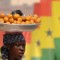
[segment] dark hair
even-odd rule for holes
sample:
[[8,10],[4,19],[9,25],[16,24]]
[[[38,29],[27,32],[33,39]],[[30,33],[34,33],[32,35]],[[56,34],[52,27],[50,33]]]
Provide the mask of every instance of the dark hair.
[[13,13],[11,14],[18,14],[22,16],[23,14],[21,10],[16,10],[11,12]]
[[7,44],[11,45],[10,46],[14,43],[17,42],[21,42],[21,41],[25,42],[25,39],[22,33],[16,33],[14,34],[5,34],[3,40],[4,45],[1,49],[2,57],[3,60],[8,59],[9,55],[9,51],[6,45]]

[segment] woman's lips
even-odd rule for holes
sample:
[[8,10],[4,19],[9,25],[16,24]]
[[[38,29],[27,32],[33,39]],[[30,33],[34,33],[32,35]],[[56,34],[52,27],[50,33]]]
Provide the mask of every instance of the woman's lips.
[[25,54],[21,54],[20,52],[19,56],[23,56]]
[[25,54],[23,53],[18,53],[21,54]]
[[25,53],[20,51],[19,54],[22,55]]
[[19,53],[24,53],[26,51],[23,51],[19,50]]

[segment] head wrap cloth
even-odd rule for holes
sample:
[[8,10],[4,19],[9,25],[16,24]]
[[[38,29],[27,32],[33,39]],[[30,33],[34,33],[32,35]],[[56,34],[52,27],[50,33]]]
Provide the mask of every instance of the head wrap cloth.
[[3,40],[4,45],[8,43],[11,44],[15,42],[19,42],[23,41],[24,43],[25,39],[22,33],[15,33],[13,34],[5,34]]

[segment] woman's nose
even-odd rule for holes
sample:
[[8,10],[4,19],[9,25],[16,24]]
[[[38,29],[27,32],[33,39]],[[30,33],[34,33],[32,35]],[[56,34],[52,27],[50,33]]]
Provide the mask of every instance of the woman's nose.
[[25,47],[23,47],[22,45],[18,47],[18,49],[23,51],[24,49],[25,51]]

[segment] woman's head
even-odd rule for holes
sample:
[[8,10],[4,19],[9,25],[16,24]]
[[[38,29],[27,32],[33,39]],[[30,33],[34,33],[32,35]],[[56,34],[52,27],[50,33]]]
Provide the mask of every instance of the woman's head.
[[26,43],[23,35],[21,34],[23,33],[17,33],[13,34],[5,34],[4,37],[3,41],[4,45],[8,50],[9,54],[8,53],[9,59],[12,55],[14,57],[12,58],[18,59],[22,59],[20,58],[24,55],[25,49],[25,43]]

